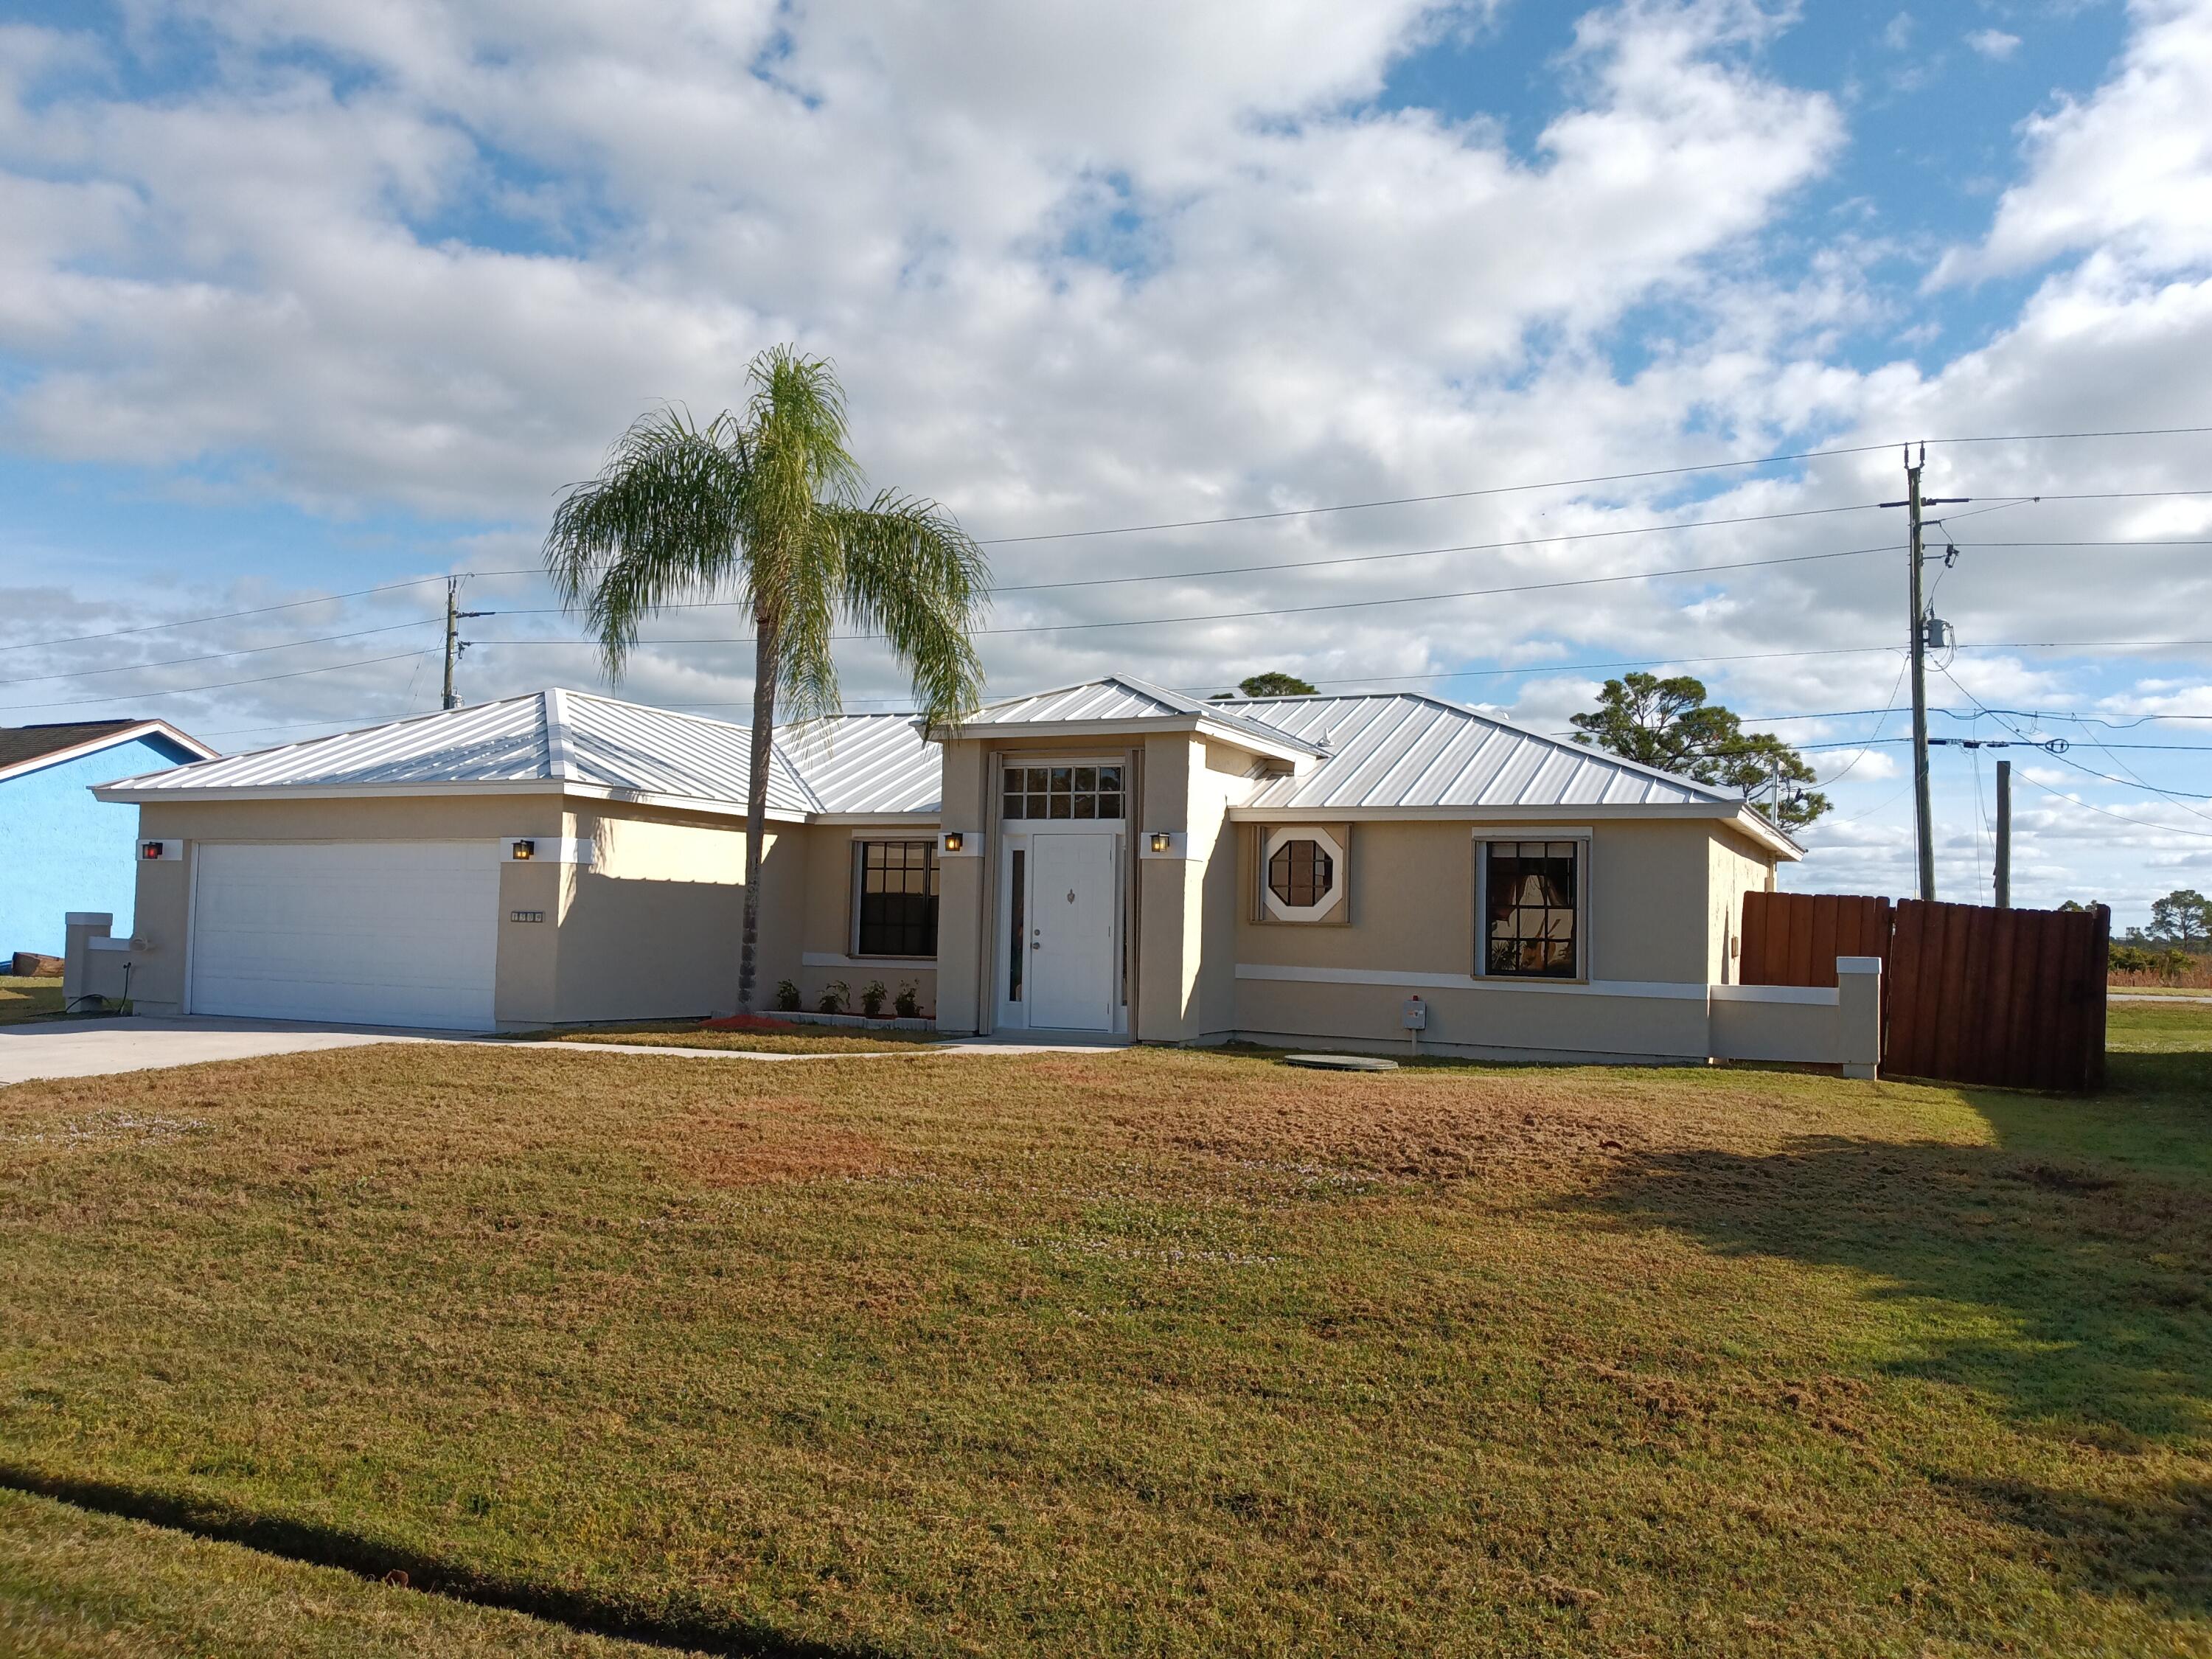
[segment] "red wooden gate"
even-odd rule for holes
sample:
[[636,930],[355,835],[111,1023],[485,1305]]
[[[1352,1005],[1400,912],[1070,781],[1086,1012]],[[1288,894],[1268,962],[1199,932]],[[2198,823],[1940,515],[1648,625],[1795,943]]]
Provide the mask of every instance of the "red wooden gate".
[[2080,1091],[2103,1085],[2109,910],[2030,911],[1846,896],[1752,893],[1746,896],[1741,979],[1746,984],[1832,986],[1837,956],[1870,955],[1884,958],[1885,1071],[1899,1074],[1981,1085]]

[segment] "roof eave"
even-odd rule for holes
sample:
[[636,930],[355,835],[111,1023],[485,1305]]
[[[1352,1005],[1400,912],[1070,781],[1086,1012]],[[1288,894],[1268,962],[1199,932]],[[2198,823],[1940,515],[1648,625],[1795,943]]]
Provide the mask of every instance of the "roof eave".
[[[125,804],[203,803],[240,800],[398,799],[435,799],[494,795],[552,795],[647,805],[741,817],[746,815],[745,804],[716,798],[692,797],[563,780],[536,779],[348,784],[131,787],[130,782],[95,787],[92,792],[100,800]],[[771,805],[766,815],[770,822],[803,825],[811,814]]]
[[1124,733],[1193,733],[1302,767],[1324,757],[1325,750],[1285,734],[1267,736],[1194,713],[1103,720],[1070,720],[1030,722],[984,722],[953,726],[928,726],[922,732],[926,741],[939,742],[999,738],[1016,742],[1025,738],[1069,736],[1108,738]]
[[160,719],[137,722],[109,733],[0,767],[0,781],[86,757],[110,748],[150,736],[159,736],[193,753],[200,760],[217,758],[221,752]]
[[1804,848],[1737,801],[1662,803],[1542,803],[1485,805],[1394,805],[1333,804],[1231,806],[1227,816],[1234,822],[1278,823],[1327,821],[1512,823],[1555,823],[1587,818],[1601,821],[1669,820],[1698,819],[1726,823],[1784,858],[1795,861],[1804,857]]

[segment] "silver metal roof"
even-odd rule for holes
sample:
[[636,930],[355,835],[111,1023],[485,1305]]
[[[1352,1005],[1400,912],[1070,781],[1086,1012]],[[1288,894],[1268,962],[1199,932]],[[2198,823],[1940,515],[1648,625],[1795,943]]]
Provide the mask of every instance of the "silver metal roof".
[[[1299,773],[1262,781],[1245,808],[1280,809],[1741,805],[1731,793],[1526,729],[1496,715],[1425,695],[1395,693],[1202,702],[1142,682],[1119,678],[994,704],[971,720],[969,726],[1133,723],[1196,714],[1316,759]],[[132,793],[208,790],[562,781],[726,806],[744,801],[750,732],[741,726],[578,692],[554,690],[297,744],[188,764],[102,787]],[[773,749],[769,805],[779,816],[936,812],[941,798],[941,744],[925,740],[912,714],[867,714],[778,729]]]
[[778,752],[796,766],[824,813],[910,812],[935,814],[941,798],[942,749],[924,738],[913,714],[864,714],[780,729],[775,738]]
[[[120,781],[107,787],[137,792],[520,782],[557,780],[639,793],[725,803],[744,801],[747,788],[750,733],[744,726],[582,693],[554,690],[440,713],[318,739],[211,760]],[[822,809],[787,757],[775,752],[768,793],[770,810],[795,816]]]
[[1201,718],[1278,749],[1287,744],[1292,750],[1318,756],[1319,747],[1280,726],[1247,717],[1248,703],[1203,701],[1129,677],[1115,676],[1091,683],[1054,690],[989,705],[962,721],[962,727],[1084,724],[1124,726],[1162,720]]
[[1326,759],[1298,775],[1273,779],[1243,805],[1252,808],[1322,809],[1326,808],[1740,805],[1738,797],[1724,790],[1532,731],[1472,708],[1425,695],[1395,693],[1239,701],[1233,707],[1252,720],[1310,740],[1325,750]]

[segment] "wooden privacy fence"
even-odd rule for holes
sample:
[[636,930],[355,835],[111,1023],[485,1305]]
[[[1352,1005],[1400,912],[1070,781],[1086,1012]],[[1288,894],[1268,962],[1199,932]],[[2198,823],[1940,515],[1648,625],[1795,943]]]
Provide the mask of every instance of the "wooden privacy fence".
[[1841,896],[1753,893],[1746,896],[1740,979],[1746,984],[1833,986],[1837,956],[1870,955],[1884,959],[1884,1070],[1901,1074],[1973,1084],[2075,1091],[2099,1089],[2104,1081],[2109,911],[2102,905],[2086,911],[2038,911]]
[[1892,906],[1887,898],[1849,896],[1752,892],[1746,894],[1739,977],[1741,983],[1832,988],[1838,984],[1835,960],[1841,956],[1871,956],[1884,958],[1886,974],[1892,929]]

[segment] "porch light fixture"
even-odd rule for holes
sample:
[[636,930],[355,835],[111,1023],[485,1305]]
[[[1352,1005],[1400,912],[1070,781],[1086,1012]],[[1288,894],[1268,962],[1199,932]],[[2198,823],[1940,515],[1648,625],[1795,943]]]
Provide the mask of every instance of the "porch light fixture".
[[1149,836],[1150,848],[1155,854],[1166,854],[1171,850],[1172,836],[1171,832],[1151,832]]
[[514,861],[528,861],[534,857],[535,848],[534,841],[527,839],[518,839],[512,843],[511,855]]
[[943,837],[943,851],[957,854],[963,851],[964,845],[964,832],[957,830],[945,832]]

